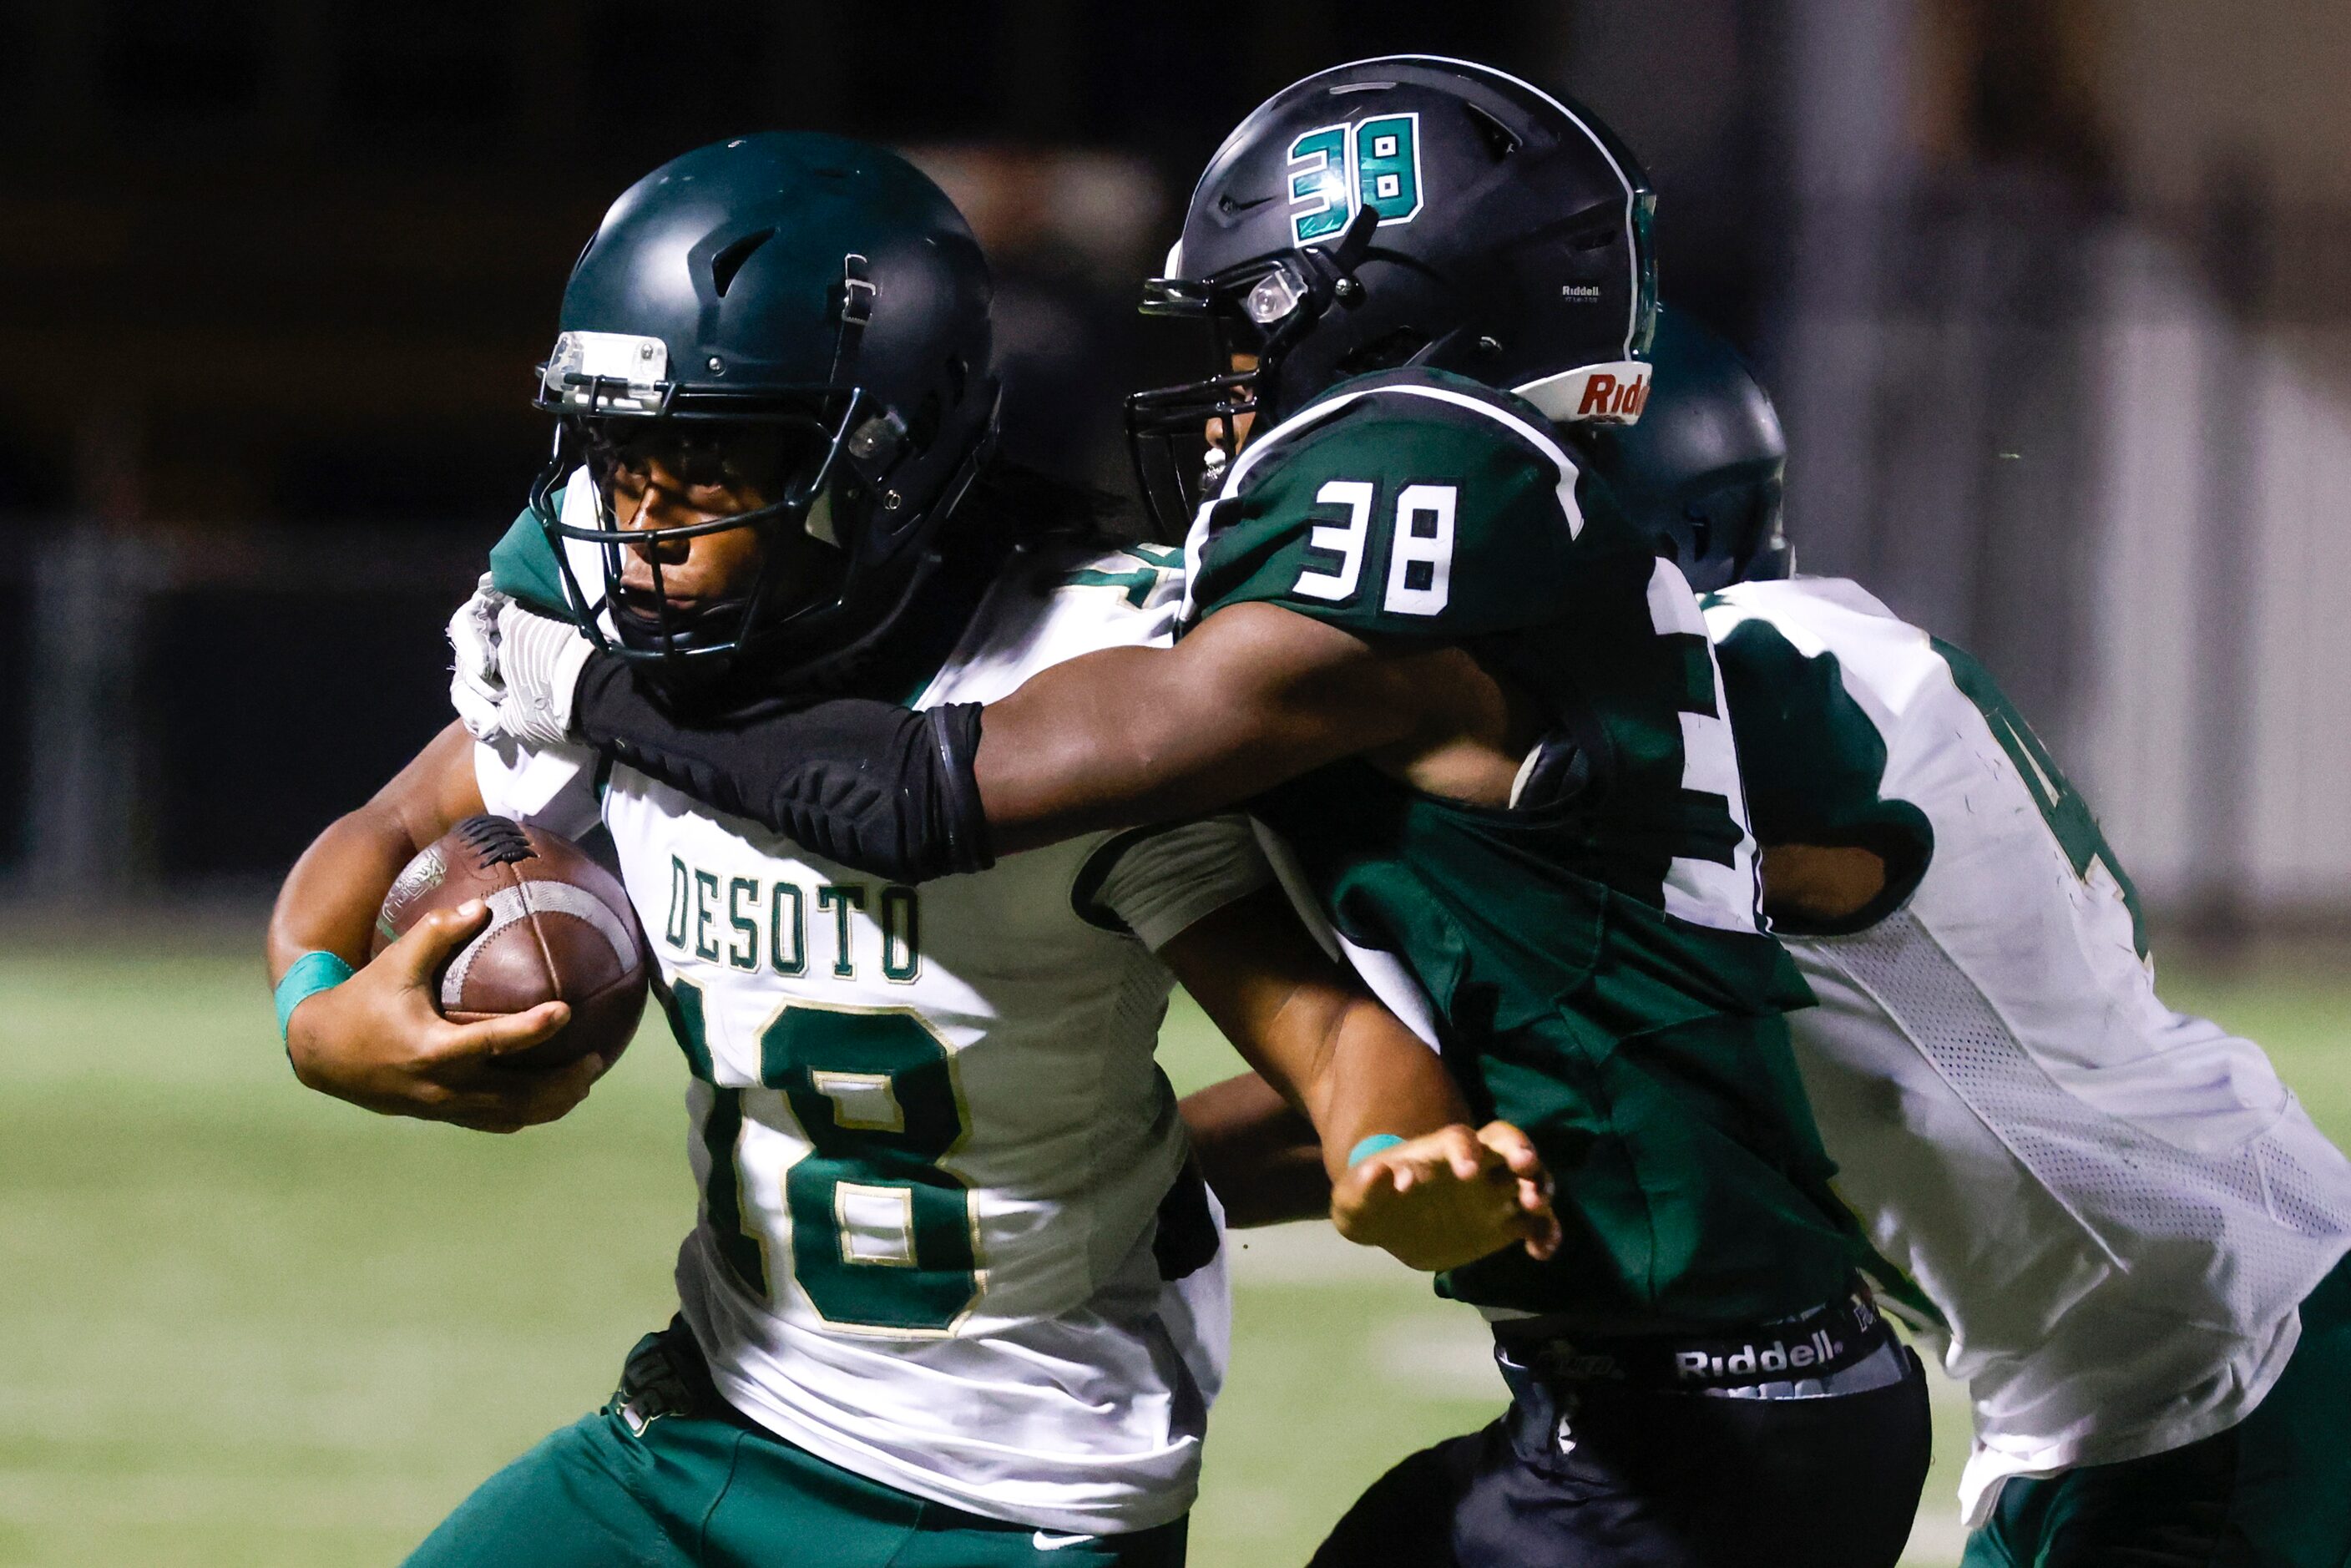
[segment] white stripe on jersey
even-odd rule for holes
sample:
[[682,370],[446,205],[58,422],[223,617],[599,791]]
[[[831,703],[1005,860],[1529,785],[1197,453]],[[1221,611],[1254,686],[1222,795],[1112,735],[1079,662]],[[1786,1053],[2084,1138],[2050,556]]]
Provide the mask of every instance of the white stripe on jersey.
[[1574,461],[1557,442],[1510,411],[1451,388],[1413,383],[1394,383],[1346,392],[1313,404],[1253,438],[1228,469],[1217,496],[1200,503],[1186,541],[1186,586],[1181,618],[1187,624],[1196,616],[1191,588],[1198,574],[1215,507],[1236,495],[1248,474],[1280,444],[1366,398],[1392,394],[1419,397],[1479,413],[1502,425],[1552,463],[1559,476],[1554,491],[1573,539],[1580,536],[1584,521],[1576,495],[1579,470]]
[[1310,882],[1292,847],[1264,823],[1251,820],[1258,841],[1298,916],[1330,957],[1348,964],[1382,1004],[1433,1051],[1442,1051],[1434,1005],[1405,966],[1394,954],[1363,946],[1337,930],[1313,894]]
[[[1670,862],[1662,889],[1667,914],[1693,924],[1732,932],[1753,932],[1759,928],[1759,888],[1755,849],[1730,725],[1725,713],[1721,677],[1708,643],[1708,656],[1716,711],[1710,714],[1685,711],[1679,714],[1684,756],[1682,783],[1684,789],[1719,796],[1740,832],[1729,865],[1697,857],[1677,857]],[[1647,603],[1653,627],[1661,635],[1678,633],[1706,638],[1707,624],[1685,577],[1675,564],[1661,558],[1655,564],[1647,590]]]

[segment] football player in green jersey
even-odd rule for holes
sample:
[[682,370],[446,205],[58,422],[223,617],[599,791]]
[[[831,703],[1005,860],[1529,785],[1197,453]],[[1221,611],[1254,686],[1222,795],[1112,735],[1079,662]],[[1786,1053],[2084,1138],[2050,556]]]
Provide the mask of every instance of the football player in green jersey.
[[1147,309],[1196,317],[1216,338],[1216,375],[1130,404],[1146,486],[1181,488],[1190,465],[1164,453],[1205,430],[1216,454],[1189,527],[1187,630],[1173,650],[1109,651],[1049,670],[1004,699],[916,713],[842,701],[712,730],[678,727],[619,660],[541,661],[526,635],[502,667],[518,725],[545,725],[846,859],[910,881],[984,868],[995,853],[1244,802],[1283,842],[1290,873],[1398,1010],[1422,1013],[1474,1102],[1526,1127],[1556,1175],[1567,1239],[1548,1261],[1498,1256],[1452,1273],[1443,1289],[1487,1312],[1514,1400],[1510,1416],[1447,1460],[1448,1512],[1397,1515],[1375,1493],[1324,1550],[1323,1562],[1890,1564],[1904,1543],[1927,1459],[1922,1378],[1856,1289],[1859,1235],[1837,1202],[1789,1051],[1782,1010],[1807,997],[1786,956],[1758,926],[1753,852],[1719,684],[1695,597],[1577,457],[1583,424],[1638,417],[1653,308],[1647,186],[1629,154],[1588,115],[1488,67],[1400,56],[1324,71],[1281,92],[1238,127],[1207,168]]
[[[1840,1186],[1885,1254],[1886,1298],[1970,1394],[1976,1437],[1959,1488],[1969,1568],[2076,1568],[2129,1561],[2339,1568],[2351,1544],[2351,1167],[2294,1102],[2256,1045],[2161,1006],[2147,969],[2137,897],[2079,795],[1979,664],[1890,614],[1851,580],[1796,576],[1780,514],[1785,445],[1771,402],[1729,344],[1677,309],[1662,315],[1652,350],[1657,389],[1637,426],[1612,430],[1587,447],[1627,512],[1703,591],[1763,860],[1764,908],[1820,1000],[1791,1017],[1792,1043]],[[1196,1150],[1235,1225],[1311,1217],[1325,1204],[1310,1132],[1264,1083],[1246,1074],[1186,1099]],[[1385,1484],[1388,1519],[1442,1514],[1474,1439],[1458,1439],[1404,1467]]]
[[[1176,977],[1324,1129],[1342,1228],[1432,1270],[1546,1237],[1539,1162],[1514,1131],[1467,1128],[1461,1093],[1434,1057],[1318,947],[1277,890],[1247,822],[1233,817],[1071,839],[925,888],[883,883],[586,748],[451,727],[371,802],[329,827],[286,879],[268,941],[289,1055],[307,1085],[374,1108],[506,1132],[568,1111],[602,1064],[535,1071],[496,1060],[562,1026],[562,1002],[485,1024],[444,1020],[435,977],[490,913],[444,909],[371,961],[374,915],[403,863],[460,821],[488,810],[576,837],[602,825],[658,964],[660,992],[685,1061],[699,1219],[679,1254],[680,1321],[632,1354],[616,1397],[489,1479],[416,1552],[419,1567],[567,1568],[604,1563],[976,1567],[1038,1563],[1154,1568],[1178,1563],[1228,1314],[1216,1228],[1153,1044]],[[719,682],[900,694],[912,709],[1010,693],[1027,674],[1099,648],[1167,644],[1180,601],[1175,571],[1065,526],[1071,507],[990,457],[996,411],[985,262],[960,215],[929,180],[886,151],[833,137],[771,132],[689,152],[626,192],[574,267],[541,401],[563,431],[555,471],[511,580],[597,584],[603,632],[648,661],[669,700],[689,706]]]

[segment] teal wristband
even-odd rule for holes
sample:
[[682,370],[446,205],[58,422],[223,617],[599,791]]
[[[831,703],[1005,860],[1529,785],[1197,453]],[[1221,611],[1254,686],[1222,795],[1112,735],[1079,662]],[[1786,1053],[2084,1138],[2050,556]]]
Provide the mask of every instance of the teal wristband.
[[292,1013],[302,1001],[318,993],[333,988],[350,978],[354,971],[348,963],[331,952],[314,950],[298,957],[275,988],[275,1002],[282,1039],[288,1033]]
[[1407,1141],[1400,1135],[1390,1134],[1381,1134],[1367,1136],[1355,1145],[1349,1154],[1347,1164],[1351,1169],[1365,1160],[1394,1147],[1402,1145]]

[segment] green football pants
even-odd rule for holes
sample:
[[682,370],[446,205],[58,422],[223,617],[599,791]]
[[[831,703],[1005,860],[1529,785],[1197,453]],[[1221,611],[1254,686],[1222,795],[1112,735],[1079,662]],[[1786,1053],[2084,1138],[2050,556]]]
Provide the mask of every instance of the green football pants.
[[1993,1518],[1970,1539],[1963,1568],[2346,1568],[2351,1564],[2351,1260],[2326,1278],[2302,1306],[2302,1336],[2283,1375],[2253,1412],[2235,1427],[2179,1448],[2134,1460],[2081,1468],[2053,1477],[2007,1481]]
[[1180,1568],[1185,1557],[1186,1521],[1127,1535],[1075,1536],[982,1517],[909,1494],[836,1466],[757,1427],[718,1404],[685,1329],[674,1324],[667,1333],[646,1336],[632,1352],[619,1391],[602,1410],[555,1433],[478,1488],[407,1560],[409,1568]]

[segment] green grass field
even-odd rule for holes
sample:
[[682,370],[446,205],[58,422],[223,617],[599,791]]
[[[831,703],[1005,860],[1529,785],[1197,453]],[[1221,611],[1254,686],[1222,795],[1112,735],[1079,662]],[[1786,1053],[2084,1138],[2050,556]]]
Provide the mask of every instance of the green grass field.
[[[474,1482],[543,1433],[601,1402],[629,1343],[671,1312],[670,1260],[694,1210],[681,1134],[682,1066],[657,1023],[582,1109],[563,1124],[506,1140],[374,1118],[299,1091],[284,1070],[254,956],[205,938],[86,938],[0,949],[0,1563],[327,1567],[394,1563]],[[1234,1378],[1217,1417],[1192,1560],[1209,1568],[1296,1564],[1364,1483],[1408,1448],[1488,1419],[1501,1398],[1473,1313],[1434,1301],[1420,1280],[1308,1227],[1243,1239]],[[2174,978],[2168,993],[2266,1041],[2324,1125],[2351,1135],[2351,985],[2324,967],[2281,965],[2234,978]],[[1949,1564],[1959,1552],[1950,1488],[1964,1441],[1964,1411],[1941,1400],[1938,1461],[1910,1562]],[[1165,1056],[1180,1087],[1218,1077],[1233,1060],[1188,1008],[1172,1018]]]

